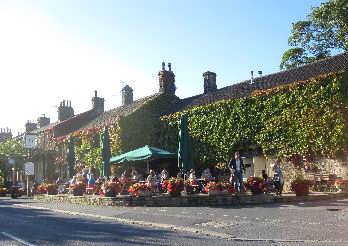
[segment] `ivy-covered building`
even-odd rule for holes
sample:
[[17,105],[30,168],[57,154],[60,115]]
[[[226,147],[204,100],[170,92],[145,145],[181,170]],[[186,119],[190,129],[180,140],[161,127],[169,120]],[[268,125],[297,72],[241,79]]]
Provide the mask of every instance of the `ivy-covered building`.
[[[332,165],[340,165],[340,175],[348,175],[344,164],[347,160],[345,152],[347,148],[347,106],[346,102],[347,82],[346,71],[348,67],[348,52],[296,68],[272,74],[255,77],[223,88],[218,88],[215,73],[208,71],[203,74],[202,94],[181,99],[175,95],[175,76],[169,63],[167,69],[164,63],[158,74],[159,92],[138,100],[133,100],[133,89],[126,85],[122,90],[122,106],[104,112],[103,99],[94,100],[92,110],[63,120],[43,130],[39,130],[42,136],[40,142],[45,149],[56,153],[55,162],[48,165],[60,166],[60,175],[64,171],[66,142],[72,137],[75,141],[76,160],[98,169],[101,163],[99,135],[106,126],[110,129],[112,154],[116,155],[147,144],[173,151],[177,149],[177,123],[180,116],[184,113],[188,115],[190,132],[193,145],[195,165],[199,168],[209,164],[226,163],[236,149],[241,151],[249,167],[247,171],[249,175],[259,175],[262,169],[269,168],[269,159],[279,155],[289,160],[323,158],[334,160],[339,156],[342,160]],[[96,105],[103,105],[99,110],[95,110]]]

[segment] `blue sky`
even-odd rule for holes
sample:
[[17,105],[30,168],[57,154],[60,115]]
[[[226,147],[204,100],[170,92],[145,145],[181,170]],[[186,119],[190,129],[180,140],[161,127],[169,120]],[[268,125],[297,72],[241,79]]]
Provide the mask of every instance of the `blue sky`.
[[[110,1],[67,0],[53,1],[0,1],[0,30],[5,38],[0,44],[2,55],[0,65],[5,66],[5,74],[0,75],[1,86],[11,92],[0,98],[2,112],[0,127],[10,127],[16,132],[22,130],[26,120],[35,121],[42,113],[50,116],[52,121],[56,120],[56,107],[61,99],[70,99],[77,113],[90,109],[90,100],[96,88],[106,100],[106,108],[109,109],[120,105],[121,80],[133,86],[136,99],[158,91],[157,75],[162,61],[171,62],[176,76],[177,95],[182,98],[202,93],[203,89],[202,73],[208,70],[216,72],[218,89],[249,78],[251,70],[261,70],[266,74],[279,71],[279,65],[282,53],[287,49],[287,41],[291,28],[291,23],[305,18],[313,5],[317,6],[323,1],[307,0],[289,0],[285,1],[267,0],[262,1],[250,0],[222,0],[212,1],[184,0],[168,1],[164,0]],[[13,93],[25,101],[17,99],[12,108],[6,107],[8,101],[13,101]]]

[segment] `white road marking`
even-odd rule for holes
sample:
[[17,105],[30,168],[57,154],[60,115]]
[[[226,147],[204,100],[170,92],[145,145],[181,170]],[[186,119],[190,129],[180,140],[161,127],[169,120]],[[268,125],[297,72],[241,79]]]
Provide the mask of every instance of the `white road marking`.
[[26,241],[14,236],[11,234],[5,232],[1,232],[1,234],[7,237],[12,239],[13,240],[18,242],[27,246],[37,246],[34,244],[32,244]]

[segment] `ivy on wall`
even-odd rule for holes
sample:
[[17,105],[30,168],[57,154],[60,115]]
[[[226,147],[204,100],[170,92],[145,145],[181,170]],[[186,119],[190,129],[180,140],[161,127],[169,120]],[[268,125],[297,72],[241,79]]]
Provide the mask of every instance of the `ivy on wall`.
[[195,161],[201,164],[207,164],[214,162],[227,161],[235,150],[260,147],[266,156],[280,155],[288,158],[294,155],[312,153],[318,155],[332,156],[347,147],[347,90],[348,79],[347,72],[339,75],[332,74],[311,79],[307,81],[299,82],[262,91],[255,91],[252,96],[247,98],[227,100],[204,106],[194,108],[167,116],[161,118],[168,125],[162,129],[169,133],[168,128],[172,129],[173,134],[176,134],[178,120],[183,113],[188,114],[190,133],[193,141]]

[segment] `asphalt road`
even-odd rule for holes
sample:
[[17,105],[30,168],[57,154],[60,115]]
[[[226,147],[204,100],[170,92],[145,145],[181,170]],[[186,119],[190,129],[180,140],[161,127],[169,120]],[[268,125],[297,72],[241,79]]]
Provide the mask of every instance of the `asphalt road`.
[[277,204],[261,206],[234,207],[224,208],[202,207],[186,207],[182,208],[172,207],[124,207],[106,207],[86,206],[63,203],[42,203],[26,199],[18,199],[0,198],[0,245],[153,245],[267,245],[348,245],[348,199],[334,201],[312,202],[283,205]]

